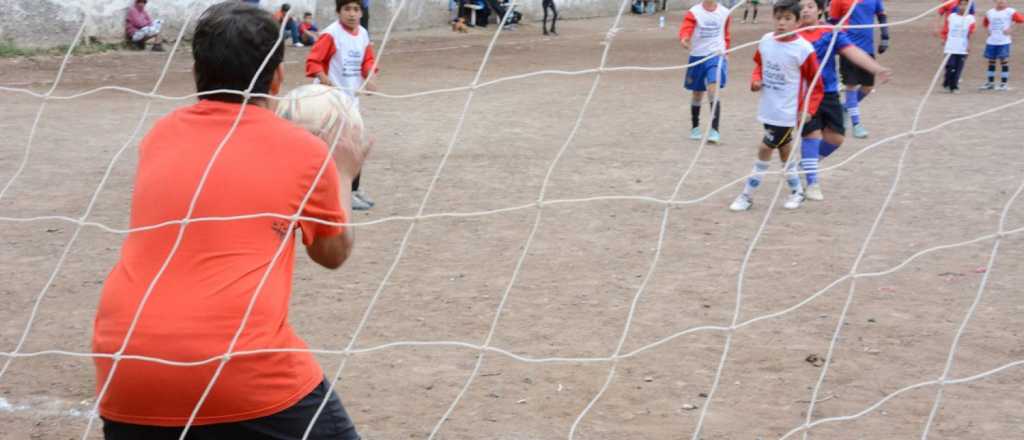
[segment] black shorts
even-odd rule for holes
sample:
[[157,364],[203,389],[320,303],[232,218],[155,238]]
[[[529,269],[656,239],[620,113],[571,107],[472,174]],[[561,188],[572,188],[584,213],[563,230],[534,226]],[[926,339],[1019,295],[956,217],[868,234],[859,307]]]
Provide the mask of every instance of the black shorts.
[[[308,395],[291,407],[266,417],[238,422],[190,427],[186,440],[242,439],[253,440],[300,440],[328,391],[330,383],[326,379]],[[336,393],[332,393],[313,427],[308,438],[316,440],[360,440],[353,424]],[[183,427],[164,427],[128,424],[104,419],[103,433],[106,440],[177,440],[181,434]]]
[[791,127],[782,127],[768,124],[764,124],[765,134],[762,141],[765,145],[773,149],[777,149],[782,147],[791,142],[795,128]]
[[[840,57],[840,73],[842,77],[842,83],[848,86],[852,85],[867,86],[874,86],[875,82],[875,79],[873,74],[849,61],[844,57]],[[872,53],[871,58],[875,57]]]
[[816,130],[820,130],[827,128],[841,135],[845,135],[843,108],[838,93],[834,92],[825,93],[816,114],[804,125],[803,132],[804,136]]

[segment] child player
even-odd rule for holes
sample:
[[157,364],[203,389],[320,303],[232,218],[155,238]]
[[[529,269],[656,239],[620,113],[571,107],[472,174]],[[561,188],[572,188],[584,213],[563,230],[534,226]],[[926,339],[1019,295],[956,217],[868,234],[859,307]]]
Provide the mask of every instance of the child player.
[[[844,106],[850,118],[854,138],[866,138],[869,132],[861,123],[860,103],[872,92],[875,80],[873,75],[843,58],[840,62],[840,68],[843,83],[846,87],[846,99]],[[837,23],[845,17],[852,7],[853,11],[848,20],[842,25],[873,25],[876,17],[881,26],[881,40],[878,46],[878,53],[883,54],[889,47],[890,39],[886,16],[882,0],[835,0],[831,3],[830,14],[831,23]],[[874,38],[874,28],[852,28],[847,31],[850,38],[856,45],[871,56],[875,55]]]
[[691,118],[692,126],[690,139],[701,140],[702,132],[699,126],[701,106],[705,92],[709,93],[709,103],[712,110],[712,127],[708,135],[708,141],[716,143],[720,141],[719,124],[721,109],[721,101],[717,101],[717,89],[726,87],[728,66],[724,52],[728,49],[730,42],[730,9],[718,4],[715,0],[704,0],[690,8],[685,16],[679,32],[680,43],[691,52],[687,64],[705,61],[687,68],[684,87],[692,92],[691,107]]
[[[366,29],[359,24],[364,12],[361,0],[335,0],[336,10],[339,20],[326,27],[314,45],[306,61],[306,75],[315,79],[316,83],[339,87],[351,97],[356,108],[360,108],[357,93],[364,85],[367,91],[376,91],[375,81],[366,79],[376,70],[375,54]],[[361,174],[352,181],[352,206],[354,210],[368,210],[375,204],[359,187]]]
[[303,20],[299,27],[301,44],[310,46],[314,45],[319,35],[319,30],[314,22],[312,13],[306,12],[303,17]]
[[[796,162],[789,162],[794,134],[801,121],[807,122],[817,110],[823,97],[823,88],[820,81],[812,83],[819,67],[814,48],[809,42],[793,32],[798,29],[801,10],[799,0],[780,0],[773,7],[774,32],[763,35],[754,56],[755,68],[752,76],[751,91],[761,91],[758,119],[764,124],[765,135],[758,147],[757,160],[742,192],[729,207],[733,211],[747,211],[752,205],[752,193],[762,182],[774,150],[779,150],[779,155],[785,167],[785,178],[790,190],[790,195],[784,204],[785,209],[796,209],[802,204],[804,197]],[[807,108],[802,107],[807,100]]]
[[967,56],[970,36],[974,31],[976,21],[974,16],[967,14],[967,5],[969,0],[960,0],[959,8],[957,12],[948,16],[942,34],[945,39],[944,52],[949,55],[945,70],[945,76],[943,87],[951,93],[958,93],[960,79]]
[[[980,89],[985,90],[997,89],[1003,91],[1008,91],[1009,67],[1008,61],[1012,41],[1010,34],[1014,23],[1024,23],[1024,16],[1008,6],[1008,0],[996,0],[996,7],[987,11],[982,23],[988,30],[989,35],[986,41],[984,56],[988,60],[987,81]],[[998,88],[995,84],[995,73],[997,59],[1001,66],[1001,81]]]
[[848,37],[846,32],[837,32],[819,20],[824,7],[825,0],[801,0],[802,10],[800,20],[801,36],[814,46],[819,64],[824,64],[820,78],[824,88],[824,96],[820,106],[812,119],[805,124],[803,132],[800,167],[807,181],[806,198],[810,200],[824,200],[817,173],[819,160],[833,153],[843,143],[845,134],[842,104],[839,97],[839,87],[835,60],[838,55],[873,75],[881,83],[886,83],[891,75],[891,70],[882,66],[873,58],[854,44]]

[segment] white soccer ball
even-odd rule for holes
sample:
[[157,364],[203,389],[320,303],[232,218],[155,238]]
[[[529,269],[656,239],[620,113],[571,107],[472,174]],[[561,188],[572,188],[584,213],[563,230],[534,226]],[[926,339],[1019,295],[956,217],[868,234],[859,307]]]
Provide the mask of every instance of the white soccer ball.
[[352,148],[361,156],[365,156],[367,146],[364,137],[364,128],[361,116],[352,99],[340,90],[325,85],[311,84],[295,88],[285,95],[278,103],[276,111],[277,115],[302,127],[323,140],[329,147],[340,148]]

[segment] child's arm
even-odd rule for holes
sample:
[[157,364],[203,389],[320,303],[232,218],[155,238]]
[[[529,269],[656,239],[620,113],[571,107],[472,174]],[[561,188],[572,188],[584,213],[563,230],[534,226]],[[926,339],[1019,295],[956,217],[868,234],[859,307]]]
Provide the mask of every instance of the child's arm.
[[692,13],[688,11],[684,18],[683,22],[680,28],[679,37],[681,43],[683,47],[689,50],[691,46],[690,42],[697,23],[696,18]]
[[759,50],[756,50],[753,59],[755,63],[755,67],[752,74],[751,85],[750,87],[752,92],[757,92],[761,90],[763,86],[763,76],[762,61],[761,56]]
[[333,39],[328,35],[323,38],[319,38],[313,46],[306,60],[306,76],[310,78],[315,78],[319,80],[322,85],[333,86],[328,75],[329,63],[336,51]]
[[[812,83],[820,67],[815,54],[811,53],[805,60],[801,67],[801,79],[804,84],[810,84],[810,98],[806,110],[799,114],[806,121],[816,113],[824,96],[823,82],[820,78]],[[802,110],[805,96],[800,96],[800,101],[798,104]]]
[[372,44],[369,44],[364,53],[364,59],[361,68],[361,72],[364,79],[368,79],[365,85],[365,89],[368,91],[373,92],[377,91],[377,87],[375,78],[370,78],[371,74],[375,74],[379,72],[379,69],[376,64],[376,57]]

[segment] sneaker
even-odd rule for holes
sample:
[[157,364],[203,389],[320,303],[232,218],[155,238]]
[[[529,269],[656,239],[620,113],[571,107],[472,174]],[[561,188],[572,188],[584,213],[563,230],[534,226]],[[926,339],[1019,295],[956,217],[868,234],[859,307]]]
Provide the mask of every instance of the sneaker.
[[869,134],[868,130],[861,124],[857,124],[853,126],[852,130],[854,138],[861,138],[859,139],[867,138]]
[[709,142],[717,144],[720,143],[721,137],[720,133],[715,129],[711,129],[709,133],[708,140]]
[[804,195],[807,200],[818,201],[823,201],[824,197],[819,183],[815,183],[815,184],[807,186]]
[[700,140],[702,137],[702,132],[700,128],[698,127],[693,127],[690,133],[689,139],[694,140]]
[[367,204],[371,207],[375,206],[375,202],[362,190],[358,190],[353,193],[353,197],[358,198]]
[[800,207],[805,198],[804,194],[802,192],[794,191],[790,195],[785,202],[783,206],[786,209],[792,210]]
[[991,82],[986,82],[985,84],[979,87],[979,91],[994,90],[995,88],[995,84]]
[[152,46],[151,51],[156,52],[164,52],[165,50],[162,45],[163,44],[157,43]]
[[996,90],[999,91],[1009,91],[1010,89],[1007,83],[1001,83],[1000,85],[996,87]]
[[295,42],[293,46],[296,48],[301,48],[305,46],[300,42]]
[[751,197],[745,194],[740,194],[732,203],[729,208],[731,211],[736,212],[746,211],[750,209],[752,205],[752,201]]
[[373,207],[364,200],[353,194],[351,202],[351,206],[354,211],[363,211],[368,210]]

